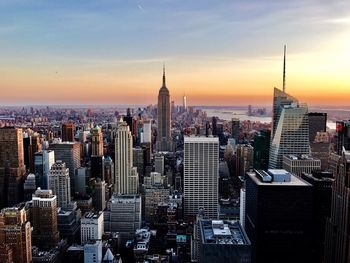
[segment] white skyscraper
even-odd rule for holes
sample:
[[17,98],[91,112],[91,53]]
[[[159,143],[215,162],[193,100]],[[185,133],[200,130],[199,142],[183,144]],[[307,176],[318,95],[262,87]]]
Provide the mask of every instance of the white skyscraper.
[[218,197],[219,163],[219,141],[217,137],[184,137],[184,200],[185,218],[193,218],[198,214],[199,208],[204,208],[205,217],[212,219],[217,219],[218,215]]
[[133,138],[128,126],[126,122],[120,122],[116,133],[115,140],[115,172],[114,191],[120,194],[133,194],[137,193],[138,185],[138,179],[137,168],[133,168]]
[[147,120],[149,121],[144,121],[143,126],[142,137],[142,141],[140,142],[145,143],[151,143],[152,141],[152,134],[151,121]]
[[65,163],[61,161],[57,161],[56,163],[52,165],[50,172],[49,179],[49,189],[51,189],[53,193],[53,194],[57,196],[57,205],[60,207],[67,207],[67,206],[71,201],[70,189],[70,185],[69,168],[67,168]]

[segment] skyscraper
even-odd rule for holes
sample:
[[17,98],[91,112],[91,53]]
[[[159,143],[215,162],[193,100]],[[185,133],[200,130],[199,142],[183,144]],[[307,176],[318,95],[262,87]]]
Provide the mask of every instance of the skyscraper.
[[33,229],[32,236],[34,245],[42,249],[50,249],[56,246],[59,240],[59,234],[57,224],[57,197],[52,194],[52,190],[42,190],[38,189],[33,196],[32,200],[33,202],[32,215],[33,213]]
[[188,219],[193,219],[197,215],[200,208],[204,209],[206,217],[212,219],[216,219],[218,216],[218,189],[219,167],[219,142],[218,138],[208,137],[184,137],[184,187],[185,217]]
[[138,178],[137,169],[133,167],[133,139],[129,127],[126,122],[120,122],[116,133],[115,140],[115,172],[114,191],[120,194],[133,194],[137,193],[138,185]]
[[92,155],[95,156],[102,156],[103,154],[103,135],[100,127],[97,126],[91,129],[91,143]]
[[45,150],[35,153],[34,158],[34,169],[35,175],[36,185],[42,189],[48,189],[48,183],[49,175],[51,167],[55,162],[55,154],[53,150]]
[[53,194],[57,196],[57,205],[60,207],[66,208],[71,201],[70,184],[69,169],[67,168],[65,163],[59,160],[54,164],[53,164],[50,171],[49,180],[49,189],[51,189],[53,193]]
[[334,262],[341,263],[345,263],[350,262],[350,231],[349,227],[350,217],[349,213],[350,209],[350,151],[344,149],[342,154],[338,160],[334,174],[335,181],[333,183],[332,190],[331,213],[330,217],[326,222],[325,255],[325,263],[330,263]]
[[314,141],[316,136],[317,132],[326,132],[327,114],[328,113],[310,112],[308,113],[309,125],[309,139],[310,143]]
[[183,97],[183,110],[186,111],[187,111],[187,99],[185,94]]
[[267,170],[268,166],[269,159],[269,155],[271,136],[271,131],[269,130],[259,130],[261,131],[255,133],[254,136],[254,142],[253,146],[254,148],[254,152],[253,165],[254,169],[258,169]]
[[9,251],[3,251],[6,250],[10,250],[12,255],[12,261],[2,261],[0,262],[28,263],[32,262],[32,253],[31,234],[30,223],[27,218],[27,214],[25,210],[24,205],[20,205],[20,206],[2,209],[0,213],[0,244],[5,245],[5,243],[8,247],[4,246],[0,247],[0,254],[9,253]]
[[74,181],[76,169],[80,167],[80,143],[74,142],[63,142],[61,143],[53,143],[49,145],[49,150],[54,150],[55,154],[55,160],[60,160],[66,164],[67,168],[69,168],[69,174],[71,181],[71,195],[75,190],[74,185]]
[[69,122],[70,123],[66,123],[62,124],[62,141],[65,142],[74,142],[75,133],[75,129],[74,124]]
[[337,121],[336,124],[336,151],[338,155],[342,155],[343,149],[343,148],[346,150],[350,150],[350,120],[345,120],[343,121]]
[[163,79],[162,86],[159,91],[158,100],[158,107],[157,111],[158,119],[157,142],[157,151],[171,151],[171,119],[170,100],[170,96],[169,91],[166,86],[165,67],[163,65]]
[[240,130],[240,120],[236,118],[232,118],[231,125],[232,125],[231,128],[231,135],[234,140],[235,138],[236,145],[238,142]]
[[[276,169],[282,168],[283,156],[289,154],[301,155],[304,154],[310,154],[309,136],[308,117],[308,109],[306,105],[299,105],[297,101],[288,104],[284,98],[289,98],[289,95],[275,88],[274,102],[279,101],[276,106],[274,103],[273,135],[272,137],[269,160],[269,168]],[[278,116],[277,120],[274,118]],[[283,102],[283,105],[280,103]]]
[[25,173],[24,157],[23,152],[23,140],[22,129],[18,128],[6,128],[0,128],[0,208],[14,205],[20,202],[21,192],[21,182]]
[[246,210],[245,229],[252,244],[253,252],[253,258],[252,262],[262,263],[269,262],[311,262],[311,244],[312,222],[312,186],[299,178],[283,170],[279,170],[269,169],[268,172],[257,170],[253,172],[247,172],[246,177]]

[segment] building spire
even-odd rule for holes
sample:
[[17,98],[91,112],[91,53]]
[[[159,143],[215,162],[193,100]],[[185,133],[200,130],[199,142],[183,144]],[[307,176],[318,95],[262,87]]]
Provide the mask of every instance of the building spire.
[[284,45],[284,54],[283,69],[283,92],[285,92],[285,83],[286,85],[285,81],[286,75],[285,77],[286,71],[285,73],[286,61],[286,45]]
[[165,70],[165,63],[163,63],[163,81],[162,86],[165,87],[166,87],[166,83]]

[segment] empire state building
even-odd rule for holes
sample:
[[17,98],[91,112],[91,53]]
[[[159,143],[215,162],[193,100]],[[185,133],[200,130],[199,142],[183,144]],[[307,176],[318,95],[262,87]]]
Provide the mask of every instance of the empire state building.
[[169,91],[166,86],[165,70],[165,66],[163,66],[163,79],[162,86],[159,91],[158,100],[158,107],[157,111],[158,117],[158,123],[157,140],[156,145],[157,151],[171,151],[171,132],[170,128],[171,124],[170,98]]

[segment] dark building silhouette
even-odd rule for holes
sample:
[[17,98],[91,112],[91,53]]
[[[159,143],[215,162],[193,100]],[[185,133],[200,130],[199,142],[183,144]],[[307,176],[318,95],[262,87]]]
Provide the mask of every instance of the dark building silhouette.
[[23,190],[22,185],[25,173],[24,157],[23,152],[23,136],[21,128],[6,127],[0,129],[0,208],[11,206],[18,204],[21,200]]
[[319,132],[325,132],[326,130],[327,117],[327,113],[310,112],[308,113],[309,125],[309,141],[312,142],[313,142],[318,131]]
[[233,118],[231,122],[231,134],[232,138],[234,138],[236,142],[236,144],[238,143],[240,131],[240,120],[235,118]]
[[345,150],[350,150],[350,120],[345,120],[343,121],[337,121],[336,124],[336,151],[338,155],[342,155],[343,148],[344,146]]
[[269,130],[262,130],[260,131],[255,133],[253,140],[255,142],[253,143],[254,151],[253,165],[254,169],[268,170],[269,157],[269,153],[271,136],[271,131]]
[[334,174],[334,182],[332,188],[331,214],[326,224],[325,256],[324,263],[331,263],[335,262],[340,263],[346,263],[350,262],[350,231],[349,226],[350,218],[349,214],[350,208],[350,151],[344,150],[342,154],[335,165]]
[[212,134],[213,136],[217,136],[218,134],[217,121],[217,117],[213,116],[212,119]]
[[310,262],[311,256],[312,208],[312,186],[308,183],[300,179],[284,170],[277,170],[269,169],[268,172],[257,170],[253,172],[247,172],[246,177],[246,206],[245,229],[252,244],[253,256],[252,262],[260,263],[263,262],[273,263],[288,262]]
[[73,123],[64,123],[66,124],[62,124],[62,141],[65,142],[74,142],[75,132],[75,128]]
[[312,244],[310,249],[312,250],[312,260],[309,262],[319,263],[323,261],[324,255],[325,235],[326,219],[330,216],[331,212],[332,187],[333,179],[333,172],[324,171],[318,170],[320,171],[313,171],[312,174],[302,173],[301,178],[311,184],[313,189],[313,205]]

